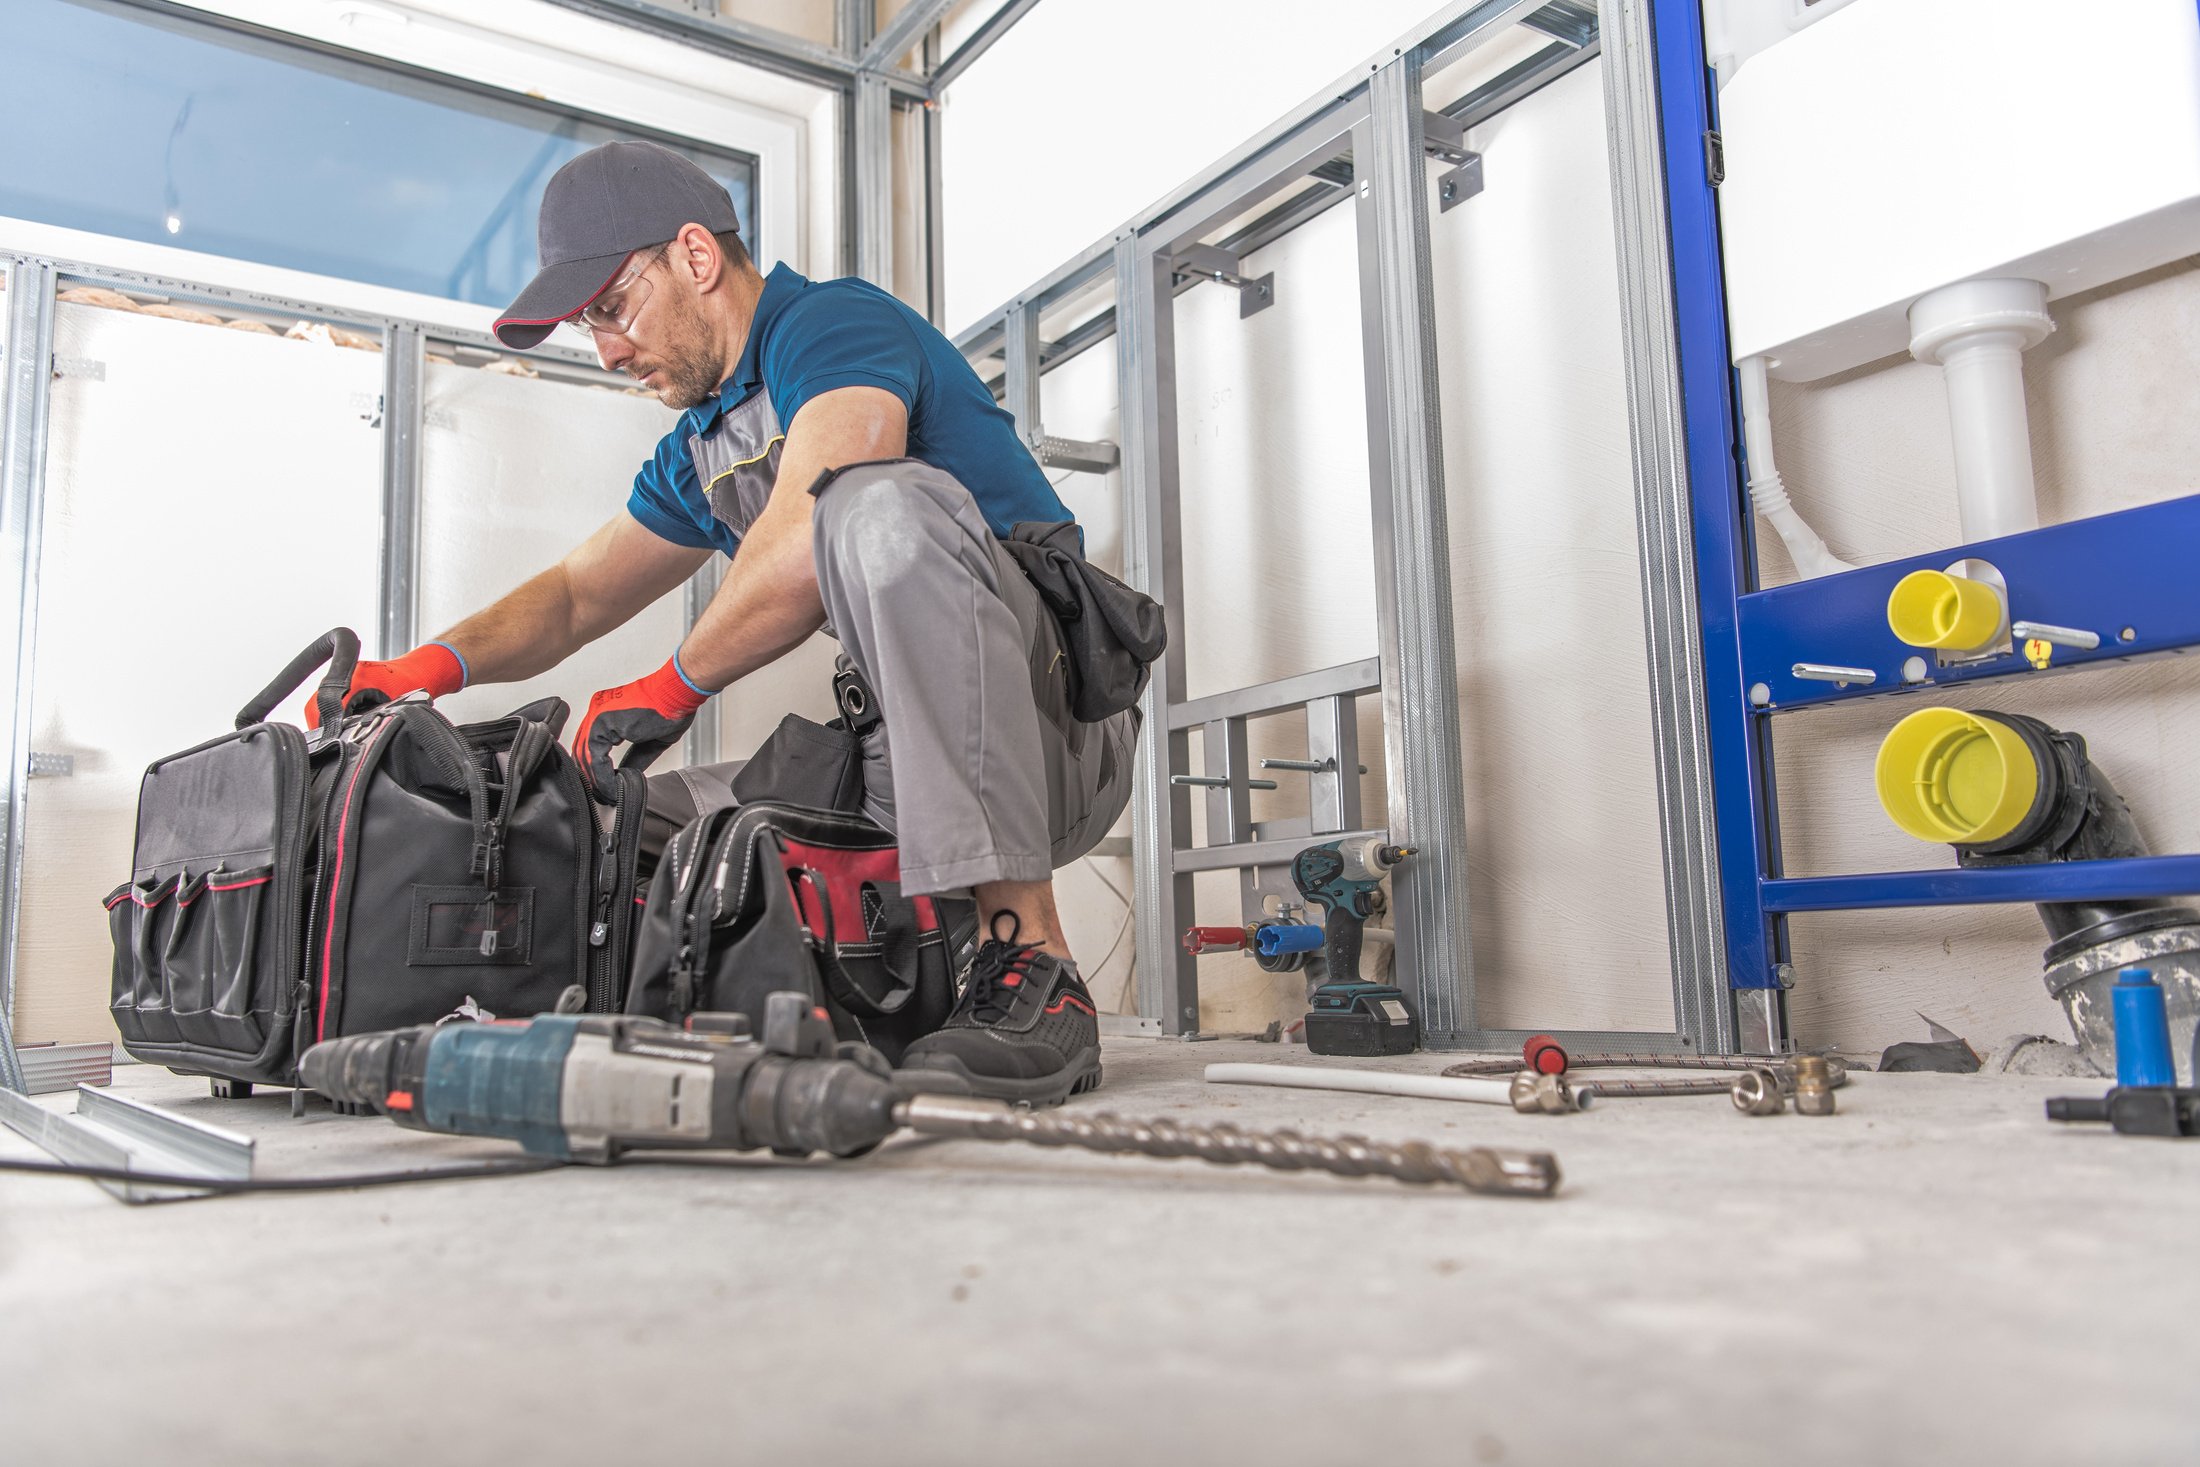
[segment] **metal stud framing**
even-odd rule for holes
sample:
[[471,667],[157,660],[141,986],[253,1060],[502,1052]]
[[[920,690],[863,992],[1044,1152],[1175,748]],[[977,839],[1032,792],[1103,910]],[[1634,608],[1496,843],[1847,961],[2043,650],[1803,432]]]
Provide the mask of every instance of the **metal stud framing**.
[[[1125,580],[1163,603],[1170,648],[1183,645],[1181,561],[1174,548],[1180,508],[1171,264],[1167,257],[1146,253],[1136,232],[1125,232],[1115,243],[1123,485],[1126,501]],[[1176,867],[1174,853],[1191,845],[1190,795],[1170,777],[1189,768],[1188,732],[1172,726],[1171,707],[1185,701],[1185,675],[1180,652],[1165,656],[1140,700],[1145,732],[1134,752],[1133,846],[1139,1012],[1171,1034],[1196,1033],[1200,1024],[1197,961],[1176,939],[1193,910],[1193,873]]]
[[852,262],[854,275],[890,291],[893,271],[891,106],[889,87],[875,71],[856,75],[850,93],[852,172],[853,179]]
[[8,261],[3,369],[5,373],[4,461],[0,481],[0,570],[12,583],[0,598],[0,682],[11,692],[10,715],[0,723],[0,793],[5,799],[4,850],[0,850],[0,1087],[21,1093],[26,1087],[12,1042],[31,727],[33,661],[38,605],[36,569],[40,552],[46,471],[46,437],[52,373],[57,272],[49,261],[14,258]]
[[1420,52],[1414,48],[1374,73],[1369,92],[1370,114],[1354,131],[1354,157],[1367,163],[1358,188],[1362,325],[1368,407],[1379,627],[1390,835],[1420,852],[1393,877],[1397,918],[1396,982],[1416,999],[1425,1040],[1436,1046],[1473,1027],[1474,996],[1469,935],[1464,796],[1436,362]]
[[425,365],[423,328],[413,322],[391,323],[384,331],[384,385],[382,401],[382,509],[379,554],[379,658],[397,657],[416,644],[419,519]]
[[[957,344],[971,359],[1002,352],[1004,401],[1020,422],[1037,415],[1038,374],[1113,334],[1117,344],[1127,580],[1164,601],[1172,642],[1147,691],[1132,803],[1139,1011],[1148,1031],[1197,1036],[1198,968],[1175,939],[1191,919],[1195,871],[1240,869],[1251,902],[1258,869],[1284,859],[1310,835],[1359,827],[1354,697],[1380,692],[1385,715],[1389,834],[1422,850],[1396,877],[1399,981],[1415,1001],[1432,1047],[1510,1047],[1526,1033],[1480,1027],[1470,966],[1464,803],[1429,249],[1432,146],[1420,79],[1484,41],[1550,11],[1533,0],[1462,0],[966,330]],[[1173,269],[1176,255],[1216,244],[1241,258],[1349,197],[1358,216],[1380,658],[1188,702],[1184,695],[1173,298],[1197,283]],[[1719,948],[1720,906],[1702,731],[1700,638],[1696,632],[1678,382],[1671,369],[1674,295],[1651,235],[1662,226],[1654,62],[1640,49],[1607,74],[1643,558],[1674,962],[1675,1032],[1574,1032],[1571,1041],[1657,1051],[1731,1048],[1734,1028]],[[1248,819],[1244,718],[1302,706],[1307,711],[1314,814],[1257,828]],[[1576,7],[1566,39],[1456,102],[1435,120],[1478,124],[1610,46]],[[1040,319],[1112,268],[1116,302],[1049,341]],[[1208,845],[1191,846],[1189,758],[1195,728],[1206,751]],[[1226,240],[1209,238],[1217,227],[1295,185],[1302,190]],[[1460,147],[1447,123],[1436,151]]]
[[1708,1052],[1736,1049],[1735,1007],[1728,994],[1725,944],[1718,897],[1718,843],[1713,821],[1703,638],[1697,617],[1686,436],[1677,357],[1676,313],[1658,130],[1656,58],[1645,0],[1607,0],[1602,15],[1607,128],[1632,440],[1646,644],[1651,688],[1676,1026]]

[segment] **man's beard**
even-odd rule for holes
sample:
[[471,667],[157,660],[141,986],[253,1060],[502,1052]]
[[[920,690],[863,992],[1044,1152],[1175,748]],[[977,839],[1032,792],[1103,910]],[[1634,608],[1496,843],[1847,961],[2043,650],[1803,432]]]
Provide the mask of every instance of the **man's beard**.
[[712,400],[729,371],[715,345],[702,313],[684,301],[658,363],[651,368],[659,378],[654,389],[663,404],[681,412]]
[[681,412],[702,405],[714,397],[725,376],[723,363],[696,355],[673,358],[661,369],[658,396],[668,406]]

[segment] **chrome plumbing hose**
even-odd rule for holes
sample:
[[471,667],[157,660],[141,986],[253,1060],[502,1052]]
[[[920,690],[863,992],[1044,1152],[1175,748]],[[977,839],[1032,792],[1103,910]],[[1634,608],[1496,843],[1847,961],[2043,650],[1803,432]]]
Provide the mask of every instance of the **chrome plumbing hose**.
[[1229,1124],[1195,1125],[1162,1119],[1140,1120],[1075,1110],[1040,1113],[1017,1109],[1001,1101],[921,1094],[897,1104],[895,1117],[918,1133],[1171,1158],[1193,1157],[1217,1165],[1253,1164],[1281,1171],[1320,1170],[1344,1177],[1385,1176],[1413,1184],[1446,1184],[1486,1194],[1546,1197],[1556,1193],[1561,1175],[1551,1153],[1484,1148],[1445,1150],[1423,1142],[1387,1142],[1356,1136],[1307,1136],[1291,1130],[1245,1130]]
[[[1641,1069],[1678,1069],[1732,1072],[1767,1071],[1773,1074],[1785,1093],[1795,1090],[1794,1056],[1735,1056],[1607,1052],[1567,1056],[1566,1073],[1570,1078],[1575,1070],[1614,1068]],[[1699,1078],[1611,1080],[1583,1079],[1576,1081],[1576,1091],[1603,1097],[1644,1097],[1731,1094],[1734,1081],[1705,1075]],[[1504,1075],[1520,1071],[1521,1060],[1510,1057],[1458,1061],[1441,1072],[1444,1077],[1462,1078]],[[1846,1066],[1839,1058],[1826,1057],[1830,1086],[1838,1087],[1847,1083]]]

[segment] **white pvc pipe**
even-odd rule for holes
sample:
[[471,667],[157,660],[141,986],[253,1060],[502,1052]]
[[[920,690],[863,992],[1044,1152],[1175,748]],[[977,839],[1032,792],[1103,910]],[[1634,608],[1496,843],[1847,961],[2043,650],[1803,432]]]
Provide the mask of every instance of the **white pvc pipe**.
[[1830,552],[1822,538],[1795,511],[1774,461],[1767,381],[1767,362],[1763,356],[1752,356],[1737,364],[1749,490],[1754,507],[1778,533],[1802,577],[1809,578],[1853,568]]
[[1968,543],[2038,528],[2038,513],[2029,442],[2021,353],[2045,338],[2054,328],[2045,306],[2045,286],[2029,279],[1966,281],[1925,294],[1910,307],[1911,350],[1916,359],[1943,367],[1955,461],[1961,532]]
[[[1204,1073],[1208,1083],[1259,1085],[1428,1098],[1512,1106],[1510,1079],[1419,1075],[1367,1070],[1318,1068],[1307,1066],[1241,1063],[1208,1064]],[[1587,1095],[1578,1095],[1578,1104],[1585,1109],[1591,1102]]]

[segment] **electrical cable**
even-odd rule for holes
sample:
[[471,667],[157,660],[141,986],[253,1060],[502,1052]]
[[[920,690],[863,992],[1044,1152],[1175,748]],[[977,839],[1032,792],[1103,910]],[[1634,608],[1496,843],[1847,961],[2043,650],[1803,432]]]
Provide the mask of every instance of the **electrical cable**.
[[540,1172],[565,1167],[567,1162],[548,1158],[415,1170],[375,1172],[328,1176],[222,1179],[188,1175],[141,1172],[128,1169],[66,1163],[0,1159],[0,1171],[172,1187],[222,1194],[325,1191],[429,1181],[466,1180]]
[[[1136,909],[1129,897],[1099,870],[1092,857],[1088,855],[1080,859],[1091,875],[1110,891],[1124,907],[1124,917],[1106,953],[1091,969],[1096,979],[1120,947],[1132,924]],[[1128,1000],[1136,968],[1135,951],[1127,970],[1124,986],[1117,999],[1114,1010],[1118,1014],[1125,1012],[1124,1005]]]

